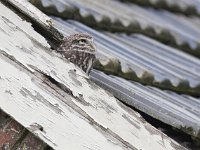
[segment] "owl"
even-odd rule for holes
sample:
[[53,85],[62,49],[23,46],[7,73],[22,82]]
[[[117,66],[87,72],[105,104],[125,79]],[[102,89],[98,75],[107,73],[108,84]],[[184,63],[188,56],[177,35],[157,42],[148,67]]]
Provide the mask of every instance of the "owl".
[[82,70],[88,74],[89,74],[91,69],[92,69],[93,63],[95,59],[95,53],[96,49],[92,36],[89,35],[85,33],[78,33],[76,34],[75,34],[65,37],[62,44],[58,47],[57,51],[63,55],[66,59],[80,67]]

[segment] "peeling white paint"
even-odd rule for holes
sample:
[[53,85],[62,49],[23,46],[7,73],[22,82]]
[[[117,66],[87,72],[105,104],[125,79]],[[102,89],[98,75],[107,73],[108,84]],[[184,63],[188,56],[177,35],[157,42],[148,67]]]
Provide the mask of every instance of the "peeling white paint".
[[[21,71],[14,66],[8,63],[1,59],[3,57],[0,57],[1,70],[0,74],[1,78],[0,83],[0,107],[12,116],[24,126],[30,130],[32,125],[36,123],[43,127],[45,131],[35,130],[32,131],[36,134],[51,146],[56,149],[88,149],[88,148],[97,150],[108,149],[122,149],[121,145],[117,142],[114,144],[107,139],[102,133],[100,133],[79,114],[70,108],[59,99],[52,94],[42,89],[36,85],[31,80],[31,76]],[[53,110],[50,106],[50,104],[54,105],[55,104],[59,105],[54,108]],[[37,96],[37,92],[44,98],[44,100]],[[4,91],[10,91],[10,93]],[[4,68],[1,66],[6,66]]]
[[[58,57],[55,53],[49,51],[48,46],[44,38],[34,31],[30,26],[30,24],[22,20],[7,8],[0,4],[0,17],[5,19],[0,19],[0,64],[1,68],[0,77],[0,108],[9,114],[23,125],[39,135],[39,137],[56,149],[126,149],[120,141],[109,133],[105,133],[100,129],[90,124],[83,114],[74,110],[78,106],[83,112],[87,114],[99,125],[110,130],[123,140],[129,143],[129,145],[138,149],[149,150],[175,150],[172,144],[179,146],[175,142],[142,120],[139,114],[131,110],[124,109],[119,105],[114,97],[88,80],[88,77],[77,67],[63,59]],[[37,78],[30,74],[30,71],[34,73],[36,69],[53,78],[58,82],[63,84],[72,91],[73,95],[66,98],[62,98],[50,92],[53,91],[50,87],[42,87],[43,83]],[[14,65],[3,56],[3,53],[14,57],[18,63]],[[36,123],[42,126],[45,132],[30,128]],[[85,105],[73,97],[78,97],[82,94],[82,100],[90,105]],[[73,102],[76,104],[73,109],[66,104]],[[19,63],[28,69],[28,72],[19,67]],[[72,77],[71,73],[76,67],[76,71]],[[4,92],[9,90],[10,92]]]

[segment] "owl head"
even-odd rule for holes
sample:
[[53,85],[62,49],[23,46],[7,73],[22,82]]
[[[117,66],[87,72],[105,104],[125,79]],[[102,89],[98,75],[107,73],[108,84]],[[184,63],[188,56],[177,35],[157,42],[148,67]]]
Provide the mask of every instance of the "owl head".
[[[61,44],[60,48],[64,48],[63,50],[69,50],[69,51],[73,50],[84,51],[88,53],[94,53],[96,49],[95,44],[94,44],[92,36],[88,35],[90,34],[84,33],[76,33],[78,34],[74,34],[66,37],[65,36],[63,44]],[[59,49],[61,52],[62,50],[63,49]]]
[[84,71],[85,71],[88,75],[92,67],[93,63],[95,59],[95,54],[96,48],[94,44],[92,36],[89,35],[85,33],[78,33],[65,37],[63,41],[63,42],[57,50],[60,53],[67,59],[78,66]]

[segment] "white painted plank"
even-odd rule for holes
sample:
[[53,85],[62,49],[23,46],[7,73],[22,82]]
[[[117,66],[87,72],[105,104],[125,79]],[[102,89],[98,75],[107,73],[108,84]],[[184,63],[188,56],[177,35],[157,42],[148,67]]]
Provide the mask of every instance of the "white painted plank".
[[27,1],[29,0],[5,0],[8,2],[19,9],[21,12],[27,15],[36,21],[40,24],[45,27],[47,27],[47,28],[52,26],[52,19],[50,18],[35,7],[31,4],[28,2]]
[[29,4],[28,0],[6,0],[5,4],[10,4],[16,8],[17,8],[17,11],[19,11],[24,14],[25,17],[23,18],[29,18],[30,20],[30,21],[34,22],[34,26],[37,26],[39,29],[40,30],[44,31],[45,28],[46,30],[44,34],[47,34],[52,37],[55,43],[53,44],[57,43],[57,45],[61,42],[63,38],[62,34],[55,28],[54,27],[52,20],[52,19],[35,7],[30,3]]
[[[80,114],[62,102],[61,96],[57,97],[55,91],[49,89],[49,92],[47,86],[41,84],[39,80],[29,73],[21,72],[21,68],[17,68],[14,64],[12,65],[7,62],[3,58],[1,53],[0,62],[1,69],[0,76],[0,107],[22,124],[24,126],[33,132],[51,146],[55,149],[65,150],[66,149],[93,149],[97,150],[108,149],[123,149],[122,143],[108,135],[102,133],[97,129],[86,119]],[[72,98],[68,96],[69,97],[63,97],[62,99],[66,98],[67,101],[71,101]]]
[[[49,50],[49,46],[42,36],[33,30],[30,24],[21,19],[0,3],[0,54],[0,67],[2,71],[0,73],[0,107],[23,125],[41,138],[55,149],[132,149],[136,148],[145,150],[156,149],[162,150],[167,149],[167,150],[181,148],[178,144],[151,126],[142,119],[139,114],[119,104],[114,97],[88,80],[88,78],[81,70]],[[63,86],[71,90],[72,96],[66,96],[59,88],[55,94],[53,88],[46,86],[38,77],[42,74],[46,74],[58,82],[63,84]],[[12,62],[4,57],[11,57],[18,64],[13,66]],[[38,131],[38,127],[42,126],[44,131]],[[36,77],[37,73],[40,75]],[[21,69],[19,65],[23,67]]]

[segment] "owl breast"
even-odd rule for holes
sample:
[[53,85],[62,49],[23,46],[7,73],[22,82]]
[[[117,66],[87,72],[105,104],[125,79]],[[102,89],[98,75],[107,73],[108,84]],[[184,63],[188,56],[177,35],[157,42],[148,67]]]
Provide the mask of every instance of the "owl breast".
[[75,64],[81,68],[82,70],[88,74],[89,74],[90,70],[91,72],[92,65],[94,61],[95,57],[95,54],[93,53],[88,52],[84,51],[76,50],[71,51],[69,53],[69,51],[64,53],[64,57],[70,61],[71,62]]
[[65,58],[79,67],[85,72],[86,72],[88,75],[92,67],[92,65],[95,59],[95,55],[96,47],[93,41],[92,35],[91,37],[90,35],[83,33],[77,33],[66,37],[63,39],[63,43],[58,47],[57,52],[61,53]]

